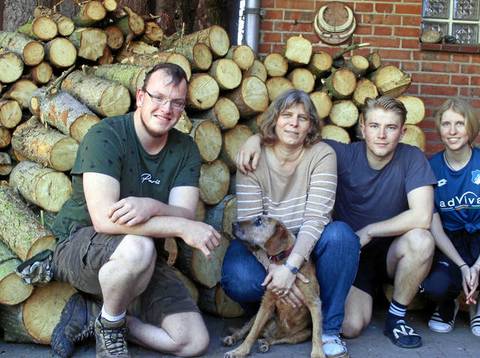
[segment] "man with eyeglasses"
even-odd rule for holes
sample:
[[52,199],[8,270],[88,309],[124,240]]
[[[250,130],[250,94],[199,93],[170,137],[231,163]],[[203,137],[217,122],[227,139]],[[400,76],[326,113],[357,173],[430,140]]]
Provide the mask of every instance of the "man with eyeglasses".
[[[54,231],[59,240],[53,256],[53,275],[56,280],[68,282],[80,291],[69,300],[52,335],[52,348],[59,356],[68,357],[73,354],[75,344],[89,337],[95,336],[97,357],[129,357],[126,339],[156,351],[182,356],[193,356],[201,354],[207,349],[209,338],[206,326],[193,299],[163,258],[157,258],[156,245],[160,238],[179,237],[189,245],[200,250],[207,256],[219,244],[220,234],[210,226],[194,220],[199,193],[197,186],[199,176],[200,158],[197,147],[191,138],[173,128],[179,119],[185,106],[187,87],[186,75],[178,65],[162,64],[154,67],[146,76],[143,87],[136,92],[137,109],[133,113],[104,119],[89,130],[80,146],[72,172],[73,194],[60,211],[54,225]],[[102,308],[86,297],[83,292],[104,302]]]

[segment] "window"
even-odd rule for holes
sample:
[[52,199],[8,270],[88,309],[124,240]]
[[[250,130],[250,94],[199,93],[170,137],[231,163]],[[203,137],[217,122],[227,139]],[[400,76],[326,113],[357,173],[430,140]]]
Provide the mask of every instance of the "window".
[[430,29],[442,32],[441,34],[455,36],[456,43],[465,44],[480,44],[480,0],[423,0],[422,25],[422,29]]

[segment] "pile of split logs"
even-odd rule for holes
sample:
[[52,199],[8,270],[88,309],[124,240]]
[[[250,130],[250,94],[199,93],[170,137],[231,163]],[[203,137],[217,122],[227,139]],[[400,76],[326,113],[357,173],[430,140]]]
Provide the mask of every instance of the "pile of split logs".
[[214,26],[192,34],[166,37],[155,21],[146,20],[127,7],[119,11],[115,0],[83,2],[74,18],[69,18],[47,8],[37,7],[33,19],[14,32],[0,32],[0,176],[6,180],[0,184],[0,319],[6,340],[48,344],[53,328],[58,321],[62,307],[75,290],[65,284],[52,283],[40,288],[24,285],[13,271],[19,263],[44,249],[54,247],[55,239],[45,223],[72,194],[70,173],[79,143],[90,127],[105,117],[123,114],[133,109],[135,91],[142,84],[146,71],[157,63],[171,62],[180,65],[189,77],[188,106],[176,128],[190,134],[198,145],[202,159],[200,183],[201,202],[197,211],[197,219],[207,221],[224,234],[222,242],[211,261],[178,240],[179,251],[175,266],[203,310],[226,317],[242,315],[241,308],[225,296],[219,285],[220,267],[231,233],[231,224],[235,216],[236,202],[233,186],[235,170],[233,160],[239,147],[258,127],[262,113],[273,99],[287,89],[298,88],[310,93],[319,115],[327,124],[321,132],[324,137],[346,142],[355,137],[360,109],[366,98],[386,94],[400,98],[408,108],[407,133],[403,140],[423,148],[426,140],[417,125],[425,115],[423,102],[415,97],[401,96],[411,83],[410,76],[394,66],[381,64],[380,56],[374,51],[367,57],[354,55],[345,60],[344,56],[360,46],[348,48],[333,56],[325,52],[313,53],[311,43],[303,37],[292,37],[286,42],[284,54],[272,53],[260,61],[248,46],[232,46],[224,29]]

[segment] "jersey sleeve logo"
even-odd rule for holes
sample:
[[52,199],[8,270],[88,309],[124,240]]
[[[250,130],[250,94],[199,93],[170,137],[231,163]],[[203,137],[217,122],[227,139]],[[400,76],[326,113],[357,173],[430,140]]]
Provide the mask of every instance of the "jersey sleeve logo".
[[437,186],[440,187],[441,187],[447,184],[447,180],[445,179],[440,179],[439,181],[438,179]]
[[480,170],[475,170],[471,172],[472,178],[471,180],[473,184],[480,185]]

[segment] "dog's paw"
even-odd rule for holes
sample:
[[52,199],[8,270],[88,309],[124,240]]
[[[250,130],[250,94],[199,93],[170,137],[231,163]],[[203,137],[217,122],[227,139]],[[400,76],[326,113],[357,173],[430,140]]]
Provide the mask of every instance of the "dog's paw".
[[243,358],[247,356],[249,354],[237,349],[224,353],[224,358]]
[[326,358],[326,357],[322,349],[318,350],[320,351],[314,349],[313,351],[312,349],[311,356],[309,357],[314,358]]
[[270,347],[270,345],[266,339],[258,339],[258,351],[262,353],[265,353],[269,351]]
[[236,338],[235,340],[234,336],[227,336],[222,339],[223,346],[233,346],[236,342]]

